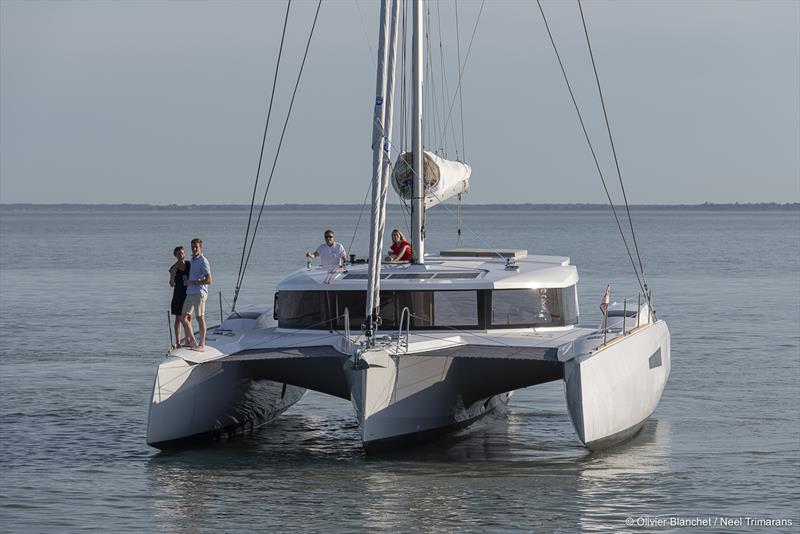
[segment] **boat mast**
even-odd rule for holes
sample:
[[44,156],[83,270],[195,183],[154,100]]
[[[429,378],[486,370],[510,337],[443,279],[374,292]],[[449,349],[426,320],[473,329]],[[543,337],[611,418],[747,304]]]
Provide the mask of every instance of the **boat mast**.
[[[389,184],[392,173],[391,157],[393,117],[394,92],[395,88],[398,28],[400,9],[400,0],[389,0],[391,8],[388,44],[389,45],[387,71],[387,81],[383,138],[382,148],[383,152],[380,187],[380,202],[377,240],[377,261],[381,262],[385,230],[386,212]],[[379,308],[379,298],[380,278],[379,275],[376,279],[375,299],[376,315]]]
[[392,118],[392,97],[394,89],[397,33],[396,29],[399,10],[399,0],[383,0],[381,4],[375,105],[372,142],[373,154],[372,197],[370,249],[366,311],[364,330],[369,344],[378,322],[381,257],[385,224],[386,198],[388,190]]
[[423,72],[423,0],[415,0],[413,11],[413,44],[412,48],[413,90],[412,144],[413,174],[414,178],[413,183],[411,207],[412,211],[412,253],[414,263],[424,264],[424,186],[423,177],[424,159],[422,138]]

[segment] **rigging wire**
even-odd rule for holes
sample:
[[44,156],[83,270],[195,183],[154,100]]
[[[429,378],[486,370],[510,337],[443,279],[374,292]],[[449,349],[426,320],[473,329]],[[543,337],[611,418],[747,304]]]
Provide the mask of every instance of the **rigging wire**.
[[462,210],[463,206],[462,197],[462,193],[458,193],[457,216],[457,239],[456,246],[459,247],[462,245]]
[[403,217],[406,233],[406,235],[411,235],[412,230],[410,220],[411,210],[410,203],[407,203],[401,196],[401,213]]
[[[442,38],[441,13],[440,7],[441,3],[437,1],[437,12],[438,34],[439,38],[438,40],[440,56],[440,68],[442,80],[441,86],[442,90],[442,111],[446,108],[447,95],[449,94],[449,90],[446,73],[445,62],[445,56]],[[456,140],[455,129],[451,122],[450,128],[450,132],[452,136],[453,146],[456,153],[456,160],[459,159],[458,145]]]
[[270,119],[273,106],[279,70],[288,22],[289,12],[292,0],[288,0],[286,10],[285,18],[277,60],[268,110],[261,146],[254,186],[251,201],[240,263],[231,311],[235,310],[235,306],[241,286],[244,265],[245,253],[249,236],[252,220],[253,211],[258,185]]
[[372,179],[369,182],[359,216],[355,226],[354,232],[349,246],[347,250],[352,252],[352,248],[365,208],[371,190],[372,184]]
[[375,61],[375,53],[373,49],[367,32],[366,27],[361,9],[358,0],[353,0],[358,12],[360,21],[361,22],[362,30],[370,52],[370,56],[373,61]]
[[278,144],[269,177],[263,197],[258,216],[256,220],[246,258],[243,265],[237,286],[237,290],[234,300],[234,307],[238,296],[238,290],[242,283],[255,241],[258,228],[263,212],[271,183],[273,179],[276,166],[295,100],[313,36],[322,2],[322,0],[319,0],[312,25],[310,30],[303,57],[298,74]]
[[545,16],[540,0],[536,0],[539,8],[549,37],[555,53],[574,106],[577,114],[586,140],[593,158],[611,208],[614,217],[640,287],[645,295],[648,295],[641,278],[623,230],[599,163],[593,146],[591,142],[581,113],[566,73],[559,53]]
[[626,209],[633,242],[639,265],[640,270],[644,284],[645,291],[647,287],[644,270],[635,235],[633,223],[620,169],[618,158],[610,127],[602,90],[588,33],[587,27],[582,8],[581,0],[577,0],[587,44],[593,68],[604,117],[610,143],[617,173]]
[[402,81],[400,87],[400,118],[401,127],[400,134],[400,146],[407,146],[409,123],[412,114],[408,112],[408,93],[407,88],[408,82],[406,79],[406,58],[408,54],[408,48],[407,44],[408,36],[408,3],[404,1],[403,4],[403,70]]
[[[464,60],[464,62],[459,71],[458,82],[457,88],[460,93],[461,90],[462,80],[465,69],[469,58],[476,33],[486,0],[482,0],[480,8],[476,20]],[[452,116],[453,107],[455,106],[456,96],[455,94],[450,104],[450,105],[445,123],[445,130]],[[441,138],[439,142],[441,144]]]
[[[431,47],[431,20],[430,4],[426,4],[424,45],[427,51],[425,59],[426,69],[425,79],[430,83],[423,84],[423,89],[427,94],[427,99],[431,105],[426,104],[426,109],[431,109],[434,120],[431,126],[431,138],[436,137],[441,130],[441,119],[437,104],[437,97],[436,80],[434,74],[434,56]],[[446,151],[442,144],[441,137],[438,146],[428,147],[438,154],[442,155]]]
[[[463,161],[466,161],[464,134],[463,102],[462,87],[459,83],[457,90],[458,90],[460,113],[461,139],[461,152]],[[460,72],[462,67],[461,60],[460,34],[458,12],[458,0],[454,0],[455,13],[456,31],[457,56],[458,66],[458,71]]]

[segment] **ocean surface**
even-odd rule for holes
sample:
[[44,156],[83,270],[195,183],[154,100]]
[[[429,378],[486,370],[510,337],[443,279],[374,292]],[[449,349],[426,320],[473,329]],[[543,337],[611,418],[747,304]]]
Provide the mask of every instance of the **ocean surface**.
[[[169,345],[167,312],[170,299],[167,271],[173,246],[201,237],[215,277],[207,313],[216,323],[220,297],[226,310],[231,301],[243,245],[247,211],[196,208],[152,211],[108,208],[15,210],[0,207],[0,532],[148,531],[153,532],[290,531],[450,532],[455,531],[797,531],[800,524],[800,214],[796,211],[633,210],[638,245],[659,316],[667,321],[672,335],[672,373],[660,404],[639,435],[625,445],[596,454],[583,448],[572,429],[560,381],[516,392],[506,410],[440,442],[387,457],[365,456],[350,403],[312,392],[271,425],[249,435],[177,452],[162,453],[145,445],[147,409],[156,368]],[[638,285],[609,210],[466,209],[462,246],[529,249],[530,253],[569,256],[581,275],[579,290],[582,323],[598,323],[600,297],[610,281],[613,300],[636,295]],[[320,244],[324,228],[333,227],[340,242],[360,256],[366,255],[368,211],[355,234],[358,209],[265,211],[240,296],[240,305],[271,302],[275,284],[286,274],[305,265],[304,253]],[[456,219],[452,211],[436,208],[428,219],[428,252],[458,244]],[[394,209],[388,227],[407,227],[403,215]],[[783,526],[758,526],[773,520],[783,521]],[[725,527],[721,521],[739,521],[741,526]]]

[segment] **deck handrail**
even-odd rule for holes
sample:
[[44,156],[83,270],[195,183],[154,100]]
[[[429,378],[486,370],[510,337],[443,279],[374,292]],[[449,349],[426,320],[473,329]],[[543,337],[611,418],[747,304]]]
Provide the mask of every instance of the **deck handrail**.
[[[410,333],[410,329],[411,313],[409,307],[404,307],[401,313],[399,324],[398,337],[396,350],[399,352],[402,345],[407,351],[409,341]],[[403,322],[405,318],[406,323],[406,327],[405,336],[403,336]]]

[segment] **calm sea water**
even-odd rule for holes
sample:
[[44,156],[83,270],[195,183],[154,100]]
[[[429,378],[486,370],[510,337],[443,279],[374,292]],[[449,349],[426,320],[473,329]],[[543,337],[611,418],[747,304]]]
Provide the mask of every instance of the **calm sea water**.
[[[205,447],[164,454],[145,445],[146,414],[155,369],[169,344],[166,312],[170,297],[167,273],[173,247],[201,236],[215,276],[214,291],[222,291],[228,308],[241,253],[246,214],[240,211],[119,211],[96,209],[66,212],[43,208],[27,212],[0,210],[0,531],[99,531],[217,532],[244,529],[378,531],[550,531],[643,530],[626,524],[626,518],[754,518],[791,520],[794,526],[768,530],[796,531],[800,520],[800,218],[799,212],[636,211],[637,238],[660,317],[667,320],[672,334],[672,374],[657,411],[634,441],[600,454],[583,449],[571,427],[560,382],[516,392],[507,410],[441,442],[384,459],[364,456],[350,403],[311,392],[278,421],[254,434]],[[607,282],[612,282],[612,298],[636,295],[635,279],[608,211],[515,211],[466,209],[463,245],[527,248],[531,253],[569,255],[582,274],[579,291],[583,321],[598,321],[598,303]],[[311,210],[268,213],[262,223],[240,298],[242,304],[271,302],[274,285],[283,275],[304,265],[303,253],[318,246],[324,227],[334,227],[338,240],[349,246],[358,215],[351,210],[323,211]],[[430,217],[428,251],[457,245],[456,224],[451,214],[440,209]],[[367,226],[363,220],[352,250],[362,255],[366,252]],[[390,226],[406,227],[401,213],[393,211]],[[217,293],[210,299],[211,318],[218,317]]]

